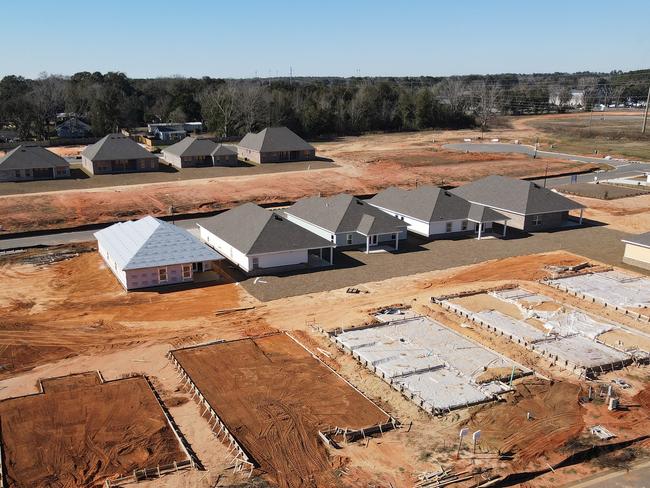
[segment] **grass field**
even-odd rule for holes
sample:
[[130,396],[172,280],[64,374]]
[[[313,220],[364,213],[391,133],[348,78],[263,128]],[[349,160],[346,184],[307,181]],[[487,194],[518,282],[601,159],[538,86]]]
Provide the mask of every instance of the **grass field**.
[[606,155],[610,154],[627,158],[650,161],[650,129],[645,134],[641,133],[642,113],[612,114],[605,112],[594,112],[561,117],[541,117],[527,120],[527,125],[540,130],[540,141],[546,150],[552,144],[552,150],[574,154],[593,154]]

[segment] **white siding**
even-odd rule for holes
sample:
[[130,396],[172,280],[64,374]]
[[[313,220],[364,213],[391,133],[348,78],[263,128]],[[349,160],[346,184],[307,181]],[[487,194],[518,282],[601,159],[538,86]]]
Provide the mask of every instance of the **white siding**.
[[[286,215],[287,220],[294,223],[327,240],[331,242],[335,242],[335,240],[332,233],[300,218],[287,213]],[[339,245],[339,243],[336,244]]]
[[308,262],[308,250],[300,250],[298,251],[291,251],[269,254],[254,256],[250,256],[259,258],[259,268],[270,268],[303,264]]
[[252,267],[252,259],[203,227],[199,226],[201,240],[217,251],[226,258],[245,271],[250,271]]
[[98,241],[98,251],[107,266],[113,273],[124,288],[127,289],[127,279],[126,272],[117,266],[117,264],[113,258],[109,255],[104,247]]
[[178,169],[182,168],[182,161],[180,156],[172,154],[168,152],[163,150],[162,152],[162,156],[164,160],[175,167],[180,168]]

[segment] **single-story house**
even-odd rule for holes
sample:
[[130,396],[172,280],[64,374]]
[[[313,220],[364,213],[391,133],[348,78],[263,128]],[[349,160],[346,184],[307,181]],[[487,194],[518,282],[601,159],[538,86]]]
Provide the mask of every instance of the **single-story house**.
[[0,158],[0,181],[22,181],[65,178],[70,176],[70,165],[65,159],[40,146],[34,145],[20,145]]
[[57,136],[61,138],[82,138],[89,137],[92,133],[92,127],[76,117],[71,117],[56,127]]
[[193,137],[187,137],[179,142],[162,150],[162,156],[165,161],[178,168],[210,166],[236,166],[238,163],[237,152],[230,147],[222,144],[217,144],[209,139],[201,139]]
[[483,235],[484,231],[492,228],[493,223],[497,222],[503,225],[503,235],[507,227],[508,217],[488,207],[472,203],[446,190],[433,186],[425,185],[412,190],[406,190],[394,187],[383,190],[366,202],[371,205],[405,222],[408,226],[408,230],[425,237],[440,236],[462,233],[477,233],[479,238]]
[[148,134],[153,138],[168,142],[180,141],[182,139],[189,133],[199,133],[203,131],[203,123],[199,121],[200,122],[185,122],[151,123],[147,125]]
[[621,240],[625,244],[625,248],[623,262],[635,266],[645,269],[650,270],[650,231],[639,235]]
[[211,271],[215,261],[223,260],[222,256],[185,230],[175,225],[148,216],[139,220],[117,223],[95,233],[98,244],[98,250],[104,261],[123,287],[128,290],[182,283],[193,282],[200,273]]
[[248,133],[240,142],[237,146],[238,154],[240,159],[258,164],[310,160],[315,159],[315,148],[289,129],[285,127],[269,127],[257,133]]
[[450,192],[465,199],[472,203],[488,207],[509,218],[508,225],[527,232],[545,230],[561,227],[569,221],[569,211],[580,210],[579,222],[582,223],[582,217],[584,206],[556,192],[543,187],[536,183],[498,175],[492,175],[451,190]]
[[201,239],[245,272],[251,274],[308,267],[312,262],[321,265],[333,263],[333,244],[291,222],[279,214],[264,209],[252,203],[247,203],[222,213],[199,225]]
[[157,171],[159,163],[158,157],[154,155],[130,138],[121,134],[109,134],[94,144],[87,146],[81,153],[82,167],[90,174],[101,174],[133,172]]
[[386,213],[370,204],[350,195],[340,194],[328,198],[314,197],[299,200],[292,206],[284,210],[287,219],[333,243],[338,247],[355,247],[364,246],[367,253],[373,247],[383,243],[394,243],[395,250],[399,248],[399,240],[407,237],[407,223]]

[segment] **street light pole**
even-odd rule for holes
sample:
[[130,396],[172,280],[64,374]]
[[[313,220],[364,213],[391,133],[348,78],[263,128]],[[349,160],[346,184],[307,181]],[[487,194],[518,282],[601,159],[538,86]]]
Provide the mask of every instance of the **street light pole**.
[[650,103],[650,86],[649,86],[647,98],[644,113],[642,129],[642,133],[645,134],[646,130],[647,121],[648,113],[648,106]]

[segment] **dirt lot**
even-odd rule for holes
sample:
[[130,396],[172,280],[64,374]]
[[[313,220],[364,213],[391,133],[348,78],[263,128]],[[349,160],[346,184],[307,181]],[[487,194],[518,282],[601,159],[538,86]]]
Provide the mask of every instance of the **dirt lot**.
[[0,416],[2,427],[3,462],[8,487],[84,486],[101,487],[105,479],[131,474],[135,469],[152,468],[188,459],[168,424],[160,407],[144,378],[136,377],[103,383],[97,373],[86,374],[42,381],[44,393],[10,399],[0,402]]
[[387,415],[312,357],[306,350],[285,334],[275,334],[260,338],[248,339],[174,351],[176,358],[226,425],[261,468],[279,487],[332,486],[337,482],[332,470],[341,462],[334,457],[330,459],[317,433],[334,427],[358,429],[384,423],[389,420]]
[[[204,212],[233,206],[248,201],[263,203],[293,201],[305,196],[345,192],[357,194],[370,194],[392,185],[409,187],[418,184],[431,183],[440,185],[459,184],[495,173],[520,177],[544,176],[548,162],[549,175],[586,170],[592,166],[579,163],[548,160],[541,162],[524,155],[464,154],[439,149],[438,132],[370,135],[344,138],[331,142],[316,144],[318,155],[334,160],[336,167],[279,173],[231,176],[162,183],[124,185],[101,189],[69,190],[35,194],[0,196],[0,224],[2,232],[14,232],[39,229],[70,227],[90,223],[110,222],[147,215],[168,215],[172,206],[176,213]],[[447,137],[460,137],[460,133],[446,132]],[[136,175],[125,175],[132,179]]]
[[599,222],[606,223],[610,228],[636,234],[650,231],[650,194],[637,196],[621,199],[607,201],[593,198],[579,197],[570,197],[574,200],[589,207],[585,210],[585,218],[591,219]]
[[207,179],[238,176],[248,176],[299,171],[305,171],[336,167],[332,162],[318,161],[297,162],[280,164],[256,165],[243,163],[237,167],[213,167],[177,169],[162,163],[159,171],[142,173],[131,173],[90,176],[80,169],[80,165],[72,163],[71,170],[72,178],[53,180],[17,182],[3,182],[0,186],[0,195],[12,195],[53,192],[69,190],[82,190],[157,183]]
[[[164,354],[170,349],[218,339],[233,340],[287,329],[321,359],[407,427],[363,443],[350,444],[334,454],[329,467],[338,470],[340,486],[411,486],[420,472],[437,470],[439,465],[461,471],[476,465],[491,467],[500,475],[526,472],[528,487],[554,487],[604,468],[589,461],[562,467],[554,464],[562,455],[570,456],[572,442],[569,436],[558,436],[547,446],[538,443],[539,457],[553,465],[556,472],[529,474],[534,465],[498,459],[497,442],[478,446],[480,455],[474,459],[466,448],[455,461],[458,429],[471,420],[472,410],[462,410],[441,418],[431,418],[311,328],[314,324],[328,330],[371,322],[370,311],[396,304],[410,305],[449,327],[553,379],[586,388],[577,378],[551,367],[509,341],[458,323],[455,317],[429,306],[430,296],[515,282],[532,289],[634,327],[634,319],[593,304],[582,304],[580,300],[532,281],[548,276],[547,265],[576,265],[586,259],[569,253],[555,252],[528,256],[512,257],[464,266],[364,283],[358,295],[347,294],[344,288],[279,299],[261,303],[236,283],[183,289],[172,292],[149,291],[126,294],[95,253],[82,253],[77,257],[50,264],[30,264],[18,256],[4,257],[0,272],[4,286],[0,291],[0,345],[7,346],[0,363],[12,365],[0,375],[0,398],[33,393],[37,379],[100,369],[109,380],[136,372],[149,375],[207,471],[195,471],[150,482],[156,488],[180,488],[236,485],[239,481],[227,467],[227,448],[216,441],[198,407],[180,387],[176,374]],[[634,387],[622,393],[628,406],[617,419],[608,415],[604,403],[580,410],[585,428],[595,422],[617,429],[622,439],[633,439],[648,421],[646,408],[637,407],[634,398],[649,382],[647,367],[632,367],[603,378],[604,383],[621,376]],[[552,417],[575,407],[559,403],[536,416],[549,425],[556,425]],[[531,402],[544,395],[548,387],[531,388]],[[256,308],[215,315],[216,310],[239,307]],[[512,416],[527,408],[512,400]],[[513,448],[513,454],[528,442],[524,437]],[[590,441],[583,427],[579,440]],[[529,451],[514,459],[530,459]],[[577,427],[569,426],[562,432],[573,432]],[[500,404],[481,407],[486,411]],[[529,398],[524,391],[517,398]],[[564,442],[568,450],[557,448]]]

